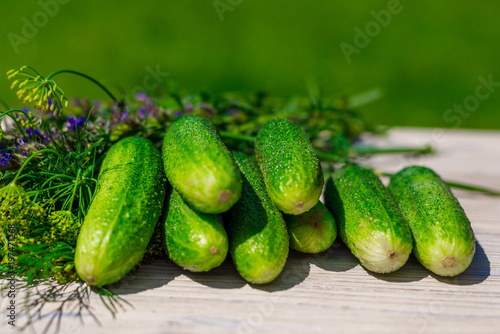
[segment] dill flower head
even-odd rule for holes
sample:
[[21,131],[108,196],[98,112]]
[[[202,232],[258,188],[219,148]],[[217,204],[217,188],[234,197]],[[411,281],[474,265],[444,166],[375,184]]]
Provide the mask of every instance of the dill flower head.
[[12,183],[0,189],[0,242],[2,250],[5,250],[9,243],[15,244],[18,248],[26,244],[32,244],[36,241],[29,236],[30,225],[33,220],[38,220],[44,215],[44,211],[42,207],[32,201],[27,193],[21,186]]
[[65,242],[71,246],[76,248],[76,243],[79,231],[81,227],[81,223],[77,217],[73,215],[71,211],[53,211],[49,216],[49,223],[52,225],[50,230],[50,234],[48,242],[52,242],[61,241]]
[[58,87],[54,80],[48,79],[44,77],[31,67],[27,66],[23,66],[18,70],[13,69],[7,72],[8,79],[15,79],[11,85],[11,89],[17,89],[17,97],[26,104],[34,107],[54,114],[54,116],[59,115],[62,109],[68,106],[69,102],[62,89]]
[[0,189],[0,213],[10,213],[17,209],[23,208],[26,203],[30,201],[29,195],[27,193],[22,187],[12,183]]

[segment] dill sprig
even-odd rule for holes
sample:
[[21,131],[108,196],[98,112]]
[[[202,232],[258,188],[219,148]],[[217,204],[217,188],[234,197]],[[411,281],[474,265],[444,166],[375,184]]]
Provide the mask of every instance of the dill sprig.
[[45,111],[51,113],[55,116],[59,116],[64,108],[69,107],[69,101],[63,90],[57,84],[53,79],[56,75],[66,73],[82,77],[90,81],[99,87],[116,103],[123,107],[124,102],[119,100],[101,83],[87,74],[72,70],[59,70],[52,73],[45,77],[38,72],[33,67],[24,65],[19,69],[12,69],[7,72],[7,77],[9,80],[14,79],[11,85],[11,89],[17,89],[16,93],[18,97],[23,103]]
[[11,89],[17,89],[17,96],[24,104],[53,113],[55,115],[59,115],[61,110],[69,105],[69,101],[64,92],[56,83],[56,82],[48,77],[46,78],[30,66],[24,66],[17,70],[13,69],[7,72],[7,79],[15,79],[11,85]]

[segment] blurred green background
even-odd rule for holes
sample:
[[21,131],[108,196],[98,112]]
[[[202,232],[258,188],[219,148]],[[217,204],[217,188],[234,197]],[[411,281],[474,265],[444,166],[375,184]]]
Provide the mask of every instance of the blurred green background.
[[[96,77],[115,91],[131,92],[148,74],[147,67],[169,73],[168,78],[189,92],[230,90],[245,91],[265,90],[272,94],[288,96],[307,92],[307,82],[317,81],[325,95],[352,94],[378,87],[385,93],[381,99],[361,109],[362,114],[377,124],[474,128],[500,128],[500,87],[474,105],[474,96],[481,76],[500,82],[500,32],[498,21],[500,2],[493,0],[471,1],[402,1],[386,26],[374,25],[372,11],[379,13],[393,5],[394,1],[369,0],[358,2],[318,0],[314,1],[264,0],[150,1],[43,0],[39,1],[2,1],[0,17],[1,36],[0,49],[0,63],[3,71],[29,64],[45,74],[64,68],[79,70]],[[60,76],[58,82],[69,95],[107,98],[104,94],[84,80],[70,76]],[[344,42],[355,47],[356,27],[364,31],[368,23],[372,37],[347,61],[339,45]],[[0,97],[13,106],[18,103],[5,76],[0,87]],[[459,114],[445,111],[465,101],[471,103],[470,112]],[[28,24],[34,24],[35,31],[27,29]]]

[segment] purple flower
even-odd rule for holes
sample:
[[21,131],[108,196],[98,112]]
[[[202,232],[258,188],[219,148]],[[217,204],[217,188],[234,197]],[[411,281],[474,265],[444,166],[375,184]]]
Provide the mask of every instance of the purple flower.
[[6,167],[8,164],[12,154],[12,150],[4,150],[2,146],[0,146],[0,166],[2,166]]
[[150,97],[147,93],[139,92],[137,93],[136,93],[135,97],[137,101],[148,103],[150,102]]
[[98,109],[101,105],[103,103],[99,100],[95,100],[92,102],[94,106],[94,109]]
[[236,115],[238,113],[238,109],[231,108],[226,111],[228,113],[226,114],[232,115]]
[[29,127],[25,129],[27,135],[31,137],[37,135],[41,134],[39,133],[41,132],[37,129],[33,129]]
[[194,109],[192,104],[190,103],[186,105],[185,109],[186,113],[189,113],[193,112]]
[[180,111],[176,111],[174,114],[176,118],[179,118],[182,114],[182,112]]
[[215,114],[217,112],[215,108],[211,105],[204,103],[198,103],[196,107],[196,108],[201,109],[211,114]]
[[31,141],[27,140],[26,139],[21,137],[17,142],[18,144],[17,148],[18,147],[19,147],[30,142]]
[[138,113],[138,117],[142,119],[145,117],[148,111],[146,107],[143,107],[139,109]]
[[79,117],[69,117],[67,118],[67,122],[68,128],[74,131],[75,131],[78,129],[83,127],[86,122],[86,119],[81,116]]

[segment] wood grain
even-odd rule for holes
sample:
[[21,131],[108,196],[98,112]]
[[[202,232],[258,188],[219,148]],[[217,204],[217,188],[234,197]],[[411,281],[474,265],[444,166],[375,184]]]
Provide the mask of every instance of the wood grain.
[[[373,274],[363,269],[345,246],[337,243],[325,253],[314,256],[291,252],[284,271],[273,283],[262,286],[249,285],[240,278],[230,260],[211,272],[195,274],[184,271],[168,261],[158,261],[139,270],[135,276],[129,276],[111,288],[133,305],[113,319],[95,295],[92,299],[95,313],[103,326],[98,326],[90,316],[84,316],[84,326],[70,313],[64,316],[60,333],[76,334],[88,333],[279,333],[500,333],[500,198],[464,191],[455,191],[471,221],[478,241],[476,254],[471,265],[466,272],[454,278],[441,278],[424,269],[412,256],[407,264],[395,273],[386,275]],[[432,129],[394,129],[384,138],[366,137],[365,142],[389,146],[432,144],[439,151],[435,155],[417,158],[400,155],[386,155],[363,159],[364,164],[389,172],[395,172],[407,165],[417,164],[431,167],[445,179],[466,182],[500,190],[500,132],[472,131],[446,131],[440,136]],[[2,315],[1,332],[10,331]],[[46,320],[36,322],[35,329],[39,332]]]

